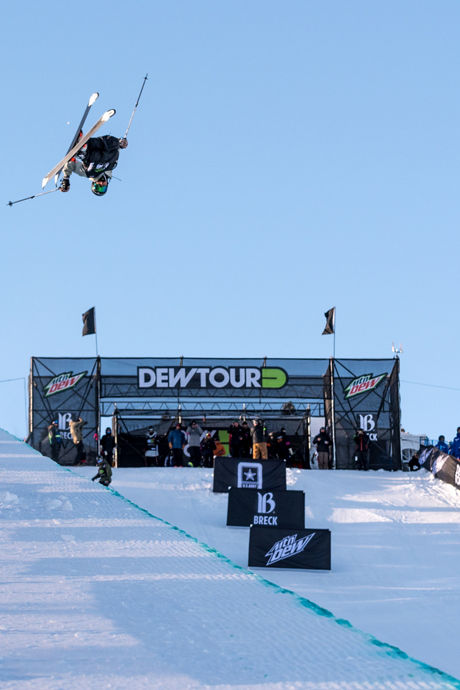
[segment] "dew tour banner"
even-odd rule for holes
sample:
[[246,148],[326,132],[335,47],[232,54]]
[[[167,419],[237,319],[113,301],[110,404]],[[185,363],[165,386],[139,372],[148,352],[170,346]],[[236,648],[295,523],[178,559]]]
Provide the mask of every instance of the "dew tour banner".
[[252,526],[250,529],[248,566],[254,567],[289,568],[331,570],[331,534],[329,529],[282,529],[266,527]]
[[265,490],[273,489],[280,490],[286,490],[286,463],[282,460],[260,460],[240,459],[228,457],[216,457],[215,461],[213,477],[213,492],[228,492],[230,488]]
[[252,358],[230,359],[204,358],[56,358],[32,357],[29,387],[29,437],[36,449],[46,449],[46,430],[55,417],[64,443],[59,454],[59,461],[69,462],[72,449],[68,435],[69,415],[80,415],[86,421],[84,442],[89,449],[96,450],[94,435],[98,431],[101,412],[107,417],[107,404],[121,412],[126,401],[139,406],[156,401],[157,407],[173,421],[184,403],[212,414],[214,401],[220,406],[223,400],[229,410],[239,410],[235,414],[236,419],[243,409],[262,417],[265,403],[273,410],[279,410],[279,423],[283,421],[283,414],[297,415],[300,420],[310,404],[315,405],[330,431],[335,430],[335,456],[337,469],[353,468],[354,446],[353,437],[359,427],[363,428],[370,437],[369,462],[371,469],[383,468],[390,469],[400,466],[399,359],[306,359]]
[[289,528],[298,528],[303,529],[305,525],[304,517],[305,507],[305,495],[303,491],[281,491],[277,490],[269,491],[251,491],[246,489],[230,488],[228,495],[227,526],[245,526],[256,525]]

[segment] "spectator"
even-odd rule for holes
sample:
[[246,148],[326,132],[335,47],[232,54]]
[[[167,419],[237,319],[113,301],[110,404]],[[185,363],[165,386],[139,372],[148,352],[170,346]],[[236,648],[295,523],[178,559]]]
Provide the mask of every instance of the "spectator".
[[455,458],[460,459],[460,427],[458,427],[457,430],[457,434],[451,443],[449,447],[449,451],[450,455],[454,456]]
[[229,450],[230,456],[236,458],[240,457],[241,451],[241,445],[242,437],[240,427],[238,421],[234,421],[229,429]]
[[240,435],[241,439],[240,444],[240,456],[243,458],[250,458],[251,440],[251,433],[247,421],[243,421],[240,428]]
[[183,450],[186,444],[186,437],[183,431],[179,422],[175,424],[175,429],[171,430],[168,435],[168,441],[172,456],[173,466],[183,466],[184,458]]
[[149,426],[146,436],[145,466],[158,466],[158,458],[159,454],[158,443],[158,435],[152,426]]
[[167,435],[163,434],[158,434],[158,450],[159,454],[158,459],[158,466],[166,466],[166,462],[169,455],[169,448],[168,439]]
[[76,449],[77,454],[75,464],[82,464],[86,463],[86,454],[83,442],[83,426],[87,423],[79,416],[73,415],[69,425],[72,440]]
[[275,456],[280,459],[288,461],[289,456],[289,448],[290,444],[287,438],[286,431],[285,427],[281,427],[280,431],[275,434],[275,447],[276,445]]
[[332,443],[331,439],[324,426],[322,426],[318,434],[313,438],[313,444],[316,446],[318,459],[318,469],[329,469],[329,453]]
[[97,474],[92,478],[92,482],[99,478],[99,483],[105,486],[109,486],[111,482],[112,476],[112,468],[106,457],[100,457],[97,461],[97,465],[98,469]]
[[50,446],[51,454],[51,458],[56,462],[58,461],[60,450],[62,444],[62,440],[59,429],[58,425],[58,421],[54,420],[48,427],[48,438]]
[[253,459],[268,459],[267,439],[267,435],[266,430],[260,419],[253,419],[253,426],[251,430],[253,448]]
[[100,441],[101,455],[107,459],[112,467],[113,461],[113,453],[115,446],[115,439],[111,431],[111,427],[107,427],[103,436],[102,436]]
[[416,471],[420,469],[419,452],[415,452],[412,457],[408,464],[409,470],[412,471]]
[[357,432],[354,437],[355,446],[355,461],[357,465],[357,469],[362,470],[368,470],[368,459],[369,437],[364,431],[361,427]]
[[194,467],[200,467],[202,462],[200,445],[203,432],[202,428],[199,426],[195,420],[193,420],[187,429],[188,441],[188,449],[190,456],[191,462]]
[[205,467],[213,467],[214,453],[216,449],[216,445],[211,433],[207,432],[206,436],[201,445],[201,449],[203,457]]
[[447,443],[445,441],[445,436],[441,434],[438,438],[438,441],[435,447],[439,449],[441,451],[445,453],[449,453],[449,447]]

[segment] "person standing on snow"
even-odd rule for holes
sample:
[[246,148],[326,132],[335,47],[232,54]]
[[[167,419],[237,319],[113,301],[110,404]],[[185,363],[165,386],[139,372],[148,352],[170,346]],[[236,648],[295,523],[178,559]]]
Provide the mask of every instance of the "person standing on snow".
[[58,461],[62,440],[59,429],[57,420],[54,420],[48,427],[48,438],[50,446],[51,452],[51,456],[52,460],[56,462]]
[[268,459],[267,436],[266,428],[260,419],[257,418],[253,420],[253,426],[250,431],[251,431],[253,448],[253,459]]
[[457,434],[456,436],[450,444],[449,449],[449,454],[458,459],[460,459],[460,427],[458,427],[457,430]]
[[435,447],[441,451],[441,452],[448,453],[449,451],[449,447],[447,443],[445,441],[445,436],[443,435],[438,436],[438,441]]
[[188,449],[191,461],[194,467],[199,467],[202,461],[200,445],[201,443],[201,438],[203,434],[203,430],[194,419],[188,427],[186,432],[188,437]]
[[173,462],[173,466],[178,466],[182,467],[184,462],[183,450],[186,444],[186,438],[185,434],[182,430],[182,425],[178,422],[175,426],[175,429],[171,430],[168,435],[168,441],[172,456]]
[[90,178],[92,183],[91,190],[95,195],[100,196],[104,195],[107,191],[112,175],[112,170],[117,166],[120,149],[124,149],[128,146],[128,142],[126,138],[119,139],[110,135],[105,136],[90,138],[85,146],[79,151],[77,155],[66,164],[63,169],[63,178],[60,187],[61,192],[68,192],[70,188],[70,176],[73,172],[80,176]]
[[329,469],[329,452],[332,445],[331,439],[324,426],[320,428],[320,432],[314,437],[313,442],[317,449],[318,459],[318,469]]
[[113,453],[115,446],[115,439],[113,435],[110,427],[107,427],[104,435],[101,437],[100,442],[101,454],[106,458],[112,466],[113,458]]
[[76,449],[77,455],[75,464],[80,464],[86,461],[86,454],[83,442],[83,426],[87,423],[80,418],[74,415],[69,424],[70,431],[73,443]]
[[368,470],[368,458],[369,440],[369,436],[360,427],[354,437],[355,447],[355,458],[358,470]]

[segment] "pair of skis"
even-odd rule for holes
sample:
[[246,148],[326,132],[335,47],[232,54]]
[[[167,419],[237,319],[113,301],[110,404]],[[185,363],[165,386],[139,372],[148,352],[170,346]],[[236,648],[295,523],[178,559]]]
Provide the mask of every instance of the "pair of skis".
[[64,157],[42,180],[42,189],[44,189],[51,177],[56,176],[55,182],[57,183],[61,172],[64,167],[78,152],[97,131],[100,127],[112,117],[116,112],[114,108],[106,111],[85,135],[80,136],[82,128],[85,122],[90,109],[92,105],[91,100],[95,96],[93,103],[97,98],[99,94],[93,94],[90,99],[87,107],[70,146],[67,153]]

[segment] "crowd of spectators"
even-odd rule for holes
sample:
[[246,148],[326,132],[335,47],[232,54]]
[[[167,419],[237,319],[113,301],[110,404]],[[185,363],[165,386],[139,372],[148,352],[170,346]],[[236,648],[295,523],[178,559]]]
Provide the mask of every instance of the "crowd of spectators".
[[172,466],[213,467],[215,457],[227,455],[237,458],[250,458],[259,459],[276,458],[286,460],[290,457],[290,444],[284,426],[278,432],[267,432],[267,428],[261,419],[253,419],[251,426],[246,420],[240,421],[234,421],[227,430],[228,434],[228,452],[225,444],[220,440],[218,432],[205,429],[197,421],[193,420],[185,427],[179,422],[166,434],[159,434],[153,427],[149,427],[145,440],[145,465],[150,466]]

